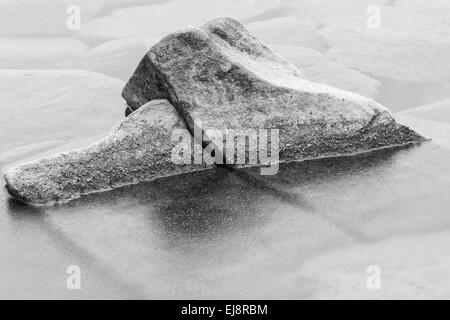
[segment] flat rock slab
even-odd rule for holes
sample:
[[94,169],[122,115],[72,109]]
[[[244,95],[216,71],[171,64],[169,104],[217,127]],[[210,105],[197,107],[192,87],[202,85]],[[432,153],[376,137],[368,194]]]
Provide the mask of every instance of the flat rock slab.
[[191,133],[197,127],[219,129],[239,129],[262,128],[279,130],[280,160],[294,160],[361,152],[373,149],[421,141],[422,137],[408,128],[396,123],[390,112],[384,107],[372,100],[359,95],[307,80],[295,66],[271,50],[253,36],[237,21],[222,17],[200,27],[190,27],[168,35],[149,50],[124,88],[122,95],[133,110],[154,99],[168,99],[183,116]]
[[5,177],[7,190],[14,197],[26,203],[37,204],[46,204],[65,201],[76,198],[82,195],[100,191],[110,190],[116,187],[167,176],[205,169],[204,165],[178,165],[173,162],[172,151],[175,143],[171,142],[173,131],[177,129],[189,136],[188,132],[183,121],[176,110],[165,99],[151,102],[144,106],[140,110],[121,122],[107,137],[92,145],[82,149],[62,153],[18,166],[7,171]]

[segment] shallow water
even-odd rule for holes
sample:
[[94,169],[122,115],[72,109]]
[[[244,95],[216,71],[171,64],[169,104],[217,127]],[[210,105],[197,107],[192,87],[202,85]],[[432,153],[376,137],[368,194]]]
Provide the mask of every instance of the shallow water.
[[[369,244],[399,236],[412,236],[410,245],[414,245],[414,235],[450,229],[448,190],[450,186],[449,149],[430,142],[417,146],[400,149],[379,151],[363,155],[281,165],[278,176],[260,177],[256,169],[233,171],[220,169],[170,178],[87,196],[69,203],[48,208],[30,208],[7,197],[2,189],[0,199],[0,254],[6,263],[0,263],[1,298],[28,297],[53,298],[309,298],[324,294],[320,286],[314,286],[318,275],[298,279],[294,287],[285,282],[312,259],[345,247]],[[72,291],[65,289],[66,267],[73,264],[80,266],[82,273],[82,290]],[[365,275],[365,267],[361,267],[361,274]],[[365,282],[354,284],[365,287]]]
[[375,100],[385,106],[388,106],[392,112],[396,112],[426,105],[443,100],[450,96],[450,88],[449,84],[427,83],[419,83],[406,82],[383,78],[377,78],[381,84],[379,96]]
[[[450,201],[448,195],[450,188],[450,127],[441,107],[431,113],[426,109],[419,114],[420,118],[438,121],[411,120],[411,126],[434,141],[407,148],[379,151],[363,155],[297,163],[283,164],[277,177],[261,177],[256,169],[233,171],[222,169],[170,178],[87,196],[67,204],[46,208],[32,208],[13,200],[0,187],[0,299],[29,298],[91,299],[114,298],[251,298],[450,298]],[[0,121],[11,125],[0,142],[0,168],[48,154],[82,146],[97,140],[111,127],[123,118],[122,101],[105,105],[105,112],[73,105],[42,110],[40,105],[21,109],[36,101],[32,94],[26,96],[31,102],[12,104],[18,97],[17,93],[0,100],[0,109],[10,116]],[[375,99],[395,112],[450,98],[448,83],[414,83],[378,78],[381,84],[380,93]],[[282,1],[280,6],[245,20],[246,23],[291,15],[301,18],[314,17],[322,28],[321,18],[333,11],[349,10],[346,5],[335,6],[325,1],[321,7],[310,1]],[[133,67],[136,63],[127,58],[141,47],[119,48],[106,53],[105,66],[115,61],[114,69]],[[382,291],[368,291],[366,270],[369,265],[378,265],[382,271]],[[81,269],[81,290],[67,290],[66,284],[68,265],[78,265]],[[16,64],[21,58],[27,67],[41,68],[47,57],[40,57],[30,50],[30,56],[5,57]],[[107,5],[93,17],[104,16],[123,6],[142,5],[142,0]],[[91,49],[107,40],[74,33],[74,37],[88,44]],[[52,96],[47,85],[36,94],[48,94],[50,102],[61,96],[60,90]],[[434,17],[446,17],[445,11],[438,8],[426,11]],[[286,4],[299,5],[299,10],[286,9]],[[365,7],[361,7],[361,18],[366,13]],[[120,97],[120,87],[115,96]],[[57,130],[47,129],[54,125]]]

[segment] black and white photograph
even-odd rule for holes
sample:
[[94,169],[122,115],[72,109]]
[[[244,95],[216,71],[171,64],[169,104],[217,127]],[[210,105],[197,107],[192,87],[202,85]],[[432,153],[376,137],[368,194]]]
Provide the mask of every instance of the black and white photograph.
[[331,300],[450,300],[450,0],[0,0],[0,300],[149,300],[178,301],[169,311],[178,318],[276,318],[270,301]]

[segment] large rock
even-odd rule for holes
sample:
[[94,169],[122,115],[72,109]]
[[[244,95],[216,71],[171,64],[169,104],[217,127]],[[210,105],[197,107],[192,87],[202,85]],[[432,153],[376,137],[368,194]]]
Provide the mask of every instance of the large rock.
[[284,161],[352,153],[383,147],[421,141],[423,138],[408,128],[396,123],[388,110],[374,101],[356,94],[308,81],[296,67],[272,51],[246,31],[242,25],[232,19],[222,18],[211,22],[199,28],[192,27],[170,34],[150,49],[121,93],[131,108],[135,110],[152,99],[167,98],[184,117],[191,132],[197,127],[220,129],[238,129],[261,128],[279,129],[280,158]]
[[151,101],[130,117],[124,120],[106,137],[100,141],[88,147],[51,156],[10,169],[5,174],[6,185],[7,189],[12,196],[26,203],[37,204],[45,204],[73,199],[81,195],[110,189],[124,185],[131,184],[164,176],[168,176],[206,168],[201,165],[177,165],[172,156],[174,145],[172,141],[172,132],[177,129],[189,135],[183,121],[176,110],[165,100]]

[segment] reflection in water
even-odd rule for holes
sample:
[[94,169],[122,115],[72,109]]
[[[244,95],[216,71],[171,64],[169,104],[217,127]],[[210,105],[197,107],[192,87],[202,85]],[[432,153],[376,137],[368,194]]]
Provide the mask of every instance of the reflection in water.
[[11,218],[16,219],[25,219],[33,221],[38,221],[44,217],[45,213],[42,208],[30,206],[23,203],[12,198],[7,198],[7,209],[9,214]]
[[172,177],[121,188],[108,192],[90,195],[66,204],[61,205],[54,209],[55,212],[76,211],[94,207],[104,206],[111,207],[124,205],[134,207],[136,211],[145,212],[147,222],[162,230],[168,241],[185,241],[189,238],[194,239],[206,239],[215,238],[220,234],[232,231],[236,227],[243,229],[250,228],[264,220],[260,210],[266,196],[255,186],[248,185],[229,172],[220,168],[216,168],[212,170]]
[[238,169],[219,167],[207,171],[191,173],[125,187],[98,194],[92,194],[47,210],[52,214],[61,214],[66,211],[76,212],[94,208],[98,210],[102,207],[114,208],[123,206],[134,207],[136,211],[147,211],[147,221],[157,227],[172,245],[189,239],[196,240],[216,238],[225,233],[233,233],[237,228],[241,231],[254,228],[266,221],[268,217],[264,215],[268,213],[264,208],[275,202],[281,202],[313,214],[319,214],[312,204],[297,192],[292,192],[291,189],[313,184],[327,183],[327,181],[335,181],[341,177],[355,176],[372,168],[389,167],[392,163],[392,157],[400,148],[391,148],[349,157],[326,158],[312,161],[281,163],[279,173],[273,176],[259,176],[259,168]]
[[[92,268],[97,276],[118,291],[134,297],[227,297],[253,294],[262,279],[266,279],[260,294],[269,298],[283,273],[299,267],[305,260],[323,250],[330,250],[349,241],[360,243],[372,241],[359,227],[345,222],[344,216],[328,214],[321,202],[337,201],[331,204],[340,210],[339,198],[323,199],[323,194],[331,195],[329,189],[338,194],[342,192],[357,194],[352,188],[374,173],[388,171],[395,167],[400,154],[407,154],[410,148],[380,150],[361,155],[282,164],[276,176],[259,176],[259,168],[234,169],[219,167],[212,170],[171,177],[102,193],[89,195],[68,203],[46,208],[34,208],[25,206],[12,199],[8,200],[7,211],[14,221],[32,221],[38,229],[47,234],[63,252],[68,253]],[[350,183],[346,190],[339,189],[339,185],[346,184],[348,179]]]
[[449,97],[449,89],[448,84],[442,84],[434,82],[432,83],[424,83],[420,82],[416,83],[390,79],[386,78],[374,77],[381,82],[380,95],[376,100],[383,105],[389,108],[393,112],[398,112],[426,105],[446,99]]

